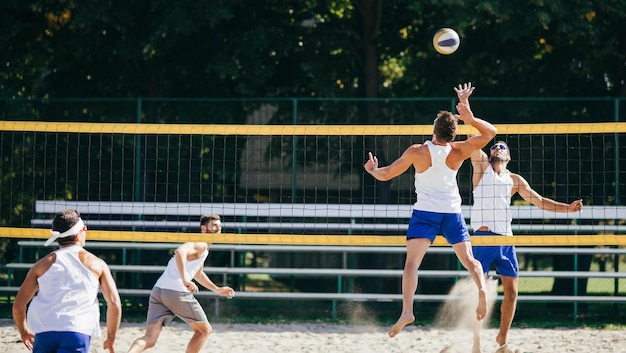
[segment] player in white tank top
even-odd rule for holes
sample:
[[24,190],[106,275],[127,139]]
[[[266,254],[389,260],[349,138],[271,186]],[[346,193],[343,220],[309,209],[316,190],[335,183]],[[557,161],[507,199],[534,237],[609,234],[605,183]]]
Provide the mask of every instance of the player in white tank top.
[[[512,173],[506,168],[511,159],[510,150],[507,144],[503,141],[498,141],[491,147],[489,156],[481,150],[476,151],[471,157],[473,173],[474,203],[471,214],[471,224],[474,231],[474,236],[487,235],[513,235],[511,228],[512,217],[510,209],[511,197],[517,193],[525,200],[542,209],[554,212],[581,212],[583,204],[581,199],[568,204],[558,202],[542,196],[532,189],[526,180],[518,174]],[[519,267],[514,246],[473,246],[474,257],[481,262],[485,277],[493,263],[501,279],[504,293],[501,305],[501,312],[500,331],[496,338],[497,343],[502,347],[506,346],[508,333],[516,310],[518,277]],[[476,331],[474,346],[480,350],[480,334]],[[476,330],[480,330],[480,325],[473,325]]]
[[[203,270],[204,263],[208,256],[210,243],[204,242],[187,242],[177,248],[174,255],[168,262],[166,269],[155,284],[150,295],[146,324],[146,333],[134,341],[127,353],[138,353],[155,346],[158,338],[163,327],[171,322],[177,316],[190,325],[194,332],[185,351],[189,353],[198,353],[210,335],[212,329],[203,308],[193,294],[199,290],[194,280],[206,288],[230,299],[234,297],[235,291],[227,286],[219,287],[211,280]],[[217,215],[205,215],[200,218],[200,226],[202,234],[221,233],[221,218]],[[206,241],[211,241],[208,235]]]
[[[496,134],[495,126],[474,116],[466,102],[474,89],[469,82],[454,88],[461,102],[456,107],[460,115],[454,115],[450,112],[442,111],[437,115],[434,124],[432,141],[409,146],[397,160],[384,167],[379,167],[377,158],[370,152],[368,160],[364,166],[365,170],[379,181],[387,181],[403,173],[412,167],[415,171],[415,183],[417,198],[407,232],[407,252],[402,281],[402,311],[399,318],[389,331],[389,337],[395,337],[407,325],[415,320],[413,311],[414,297],[418,283],[418,269],[427,250],[436,236],[441,233],[452,246],[460,261],[469,272],[478,289],[478,305],[476,311],[477,319],[482,320],[486,314],[486,300],[485,281],[480,263],[473,258],[469,236],[461,210],[456,174],[462,164],[471,154],[485,146]],[[456,135],[457,118],[477,129],[480,134],[470,137],[466,141],[453,142]]]
[[[189,292],[188,288],[186,288],[180,275],[176,262],[176,256],[174,255],[168,262],[166,269],[156,282],[154,286],[160,288],[174,290],[178,291]],[[205,260],[210,252],[206,249],[200,256],[199,258],[191,260],[185,260],[185,278],[194,278],[199,269],[204,265]]]
[[121,319],[121,303],[115,282],[106,263],[95,255],[83,249],[86,238],[86,228],[77,210],[65,210],[54,215],[52,237],[46,242],[46,246],[55,241],[59,242],[60,248],[41,259],[30,269],[16,297],[13,307],[13,315],[24,345],[35,353],[41,352],[56,351],[62,345],[68,349],[73,348],[75,352],[88,353],[91,339],[100,335],[100,319],[98,291],[101,290],[107,305],[107,337],[102,345],[106,349],[114,350],[114,343]]
[[452,148],[449,144],[443,146],[434,144],[430,141],[426,141],[425,144],[428,148],[431,158],[431,167],[420,173],[415,172],[415,186],[416,200],[413,209],[418,210],[443,213],[461,213],[461,199],[456,178],[458,170],[455,170],[448,167],[445,162]]
[[498,173],[495,172],[491,164],[489,164],[480,181],[473,191],[473,199],[474,201],[470,217],[472,229],[478,229],[482,227],[486,227],[493,232],[502,235],[512,235],[511,223],[512,217],[509,206],[511,202],[511,193],[513,186],[513,180],[509,171],[505,169]]
[[99,284],[98,279],[79,259],[78,252],[82,250],[81,246],[75,245],[55,250],[56,260],[45,273],[38,278],[39,289],[38,293],[32,300],[27,315],[27,322],[35,334],[48,331],[69,331],[82,333],[94,337],[100,337],[100,322],[98,294]]

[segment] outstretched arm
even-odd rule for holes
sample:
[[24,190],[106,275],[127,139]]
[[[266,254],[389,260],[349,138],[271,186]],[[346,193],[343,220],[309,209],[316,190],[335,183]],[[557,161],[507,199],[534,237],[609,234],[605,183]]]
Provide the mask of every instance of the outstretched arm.
[[194,277],[194,279],[204,287],[220,295],[226,296],[228,299],[232,299],[235,295],[235,291],[230,287],[226,286],[222,287],[217,286],[203,271],[201,267]]
[[514,185],[512,191],[513,194],[517,193],[525,200],[537,207],[541,209],[553,212],[578,212],[582,211],[583,205],[582,199],[576,200],[569,204],[556,201],[542,196],[532,189],[526,180],[522,177],[520,175],[511,173]]
[[364,165],[365,170],[375,178],[380,181],[387,181],[403,173],[413,165],[413,164],[419,157],[421,146],[416,144],[409,147],[401,156],[388,166],[384,167],[378,167],[378,158],[370,152],[368,161]]
[[[489,161],[488,156],[480,149],[478,149],[470,155],[473,171],[472,176],[473,188],[476,188],[482,177],[488,165]],[[460,103],[464,103],[471,112],[470,102],[469,104],[469,98],[472,94],[475,88],[473,87],[471,81],[467,83],[461,84],[454,88]],[[475,134],[469,134],[468,139],[477,135]]]
[[457,103],[457,109],[459,113],[458,118],[468,124],[479,130],[479,134],[471,136],[466,140],[454,143],[458,154],[458,159],[455,164],[460,164],[478,150],[479,150],[485,146],[495,137],[497,130],[492,124],[484,120],[475,117],[469,107],[463,103]]
[[478,185],[483,176],[485,171],[489,164],[489,159],[486,153],[482,149],[478,149],[470,156],[471,160],[472,168],[472,182],[474,190]]
[[493,125],[481,119],[475,117],[470,107],[469,98],[473,93],[475,89],[471,82],[466,82],[468,83],[460,84],[453,89],[455,91],[459,100],[459,103],[456,108],[460,115],[459,119],[479,130],[479,135],[470,135],[467,142],[474,148],[478,148],[479,149],[485,146],[495,137],[497,130]]

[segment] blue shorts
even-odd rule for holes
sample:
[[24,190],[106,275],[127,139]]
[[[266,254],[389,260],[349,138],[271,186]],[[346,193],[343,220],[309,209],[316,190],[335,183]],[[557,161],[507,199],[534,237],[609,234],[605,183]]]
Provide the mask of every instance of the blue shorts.
[[[473,246],[472,249],[474,256],[477,260],[481,262],[485,274],[487,274],[492,264],[495,264],[496,272],[501,275],[511,277],[519,277],[519,268],[515,248],[514,246]],[[478,230],[473,233],[474,236],[490,235],[501,235],[490,231],[478,231]]]
[[84,334],[75,332],[63,331],[62,332],[56,331],[49,331],[47,332],[37,333],[35,336],[33,348],[33,353],[88,353],[89,351],[91,336]]
[[452,245],[460,242],[469,241],[470,238],[465,221],[462,214],[430,212],[428,211],[413,210],[406,236],[407,240],[415,238],[426,238],[433,242],[438,234],[442,234],[450,245]]

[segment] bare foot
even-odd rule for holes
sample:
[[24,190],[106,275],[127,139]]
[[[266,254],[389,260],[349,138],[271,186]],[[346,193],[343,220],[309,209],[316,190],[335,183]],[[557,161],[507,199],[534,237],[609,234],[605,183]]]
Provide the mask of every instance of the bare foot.
[[505,337],[502,333],[503,332],[499,332],[499,333],[496,337],[496,343],[500,346],[505,346],[507,343],[506,335]]
[[481,320],[485,318],[487,311],[487,294],[485,289],[480,289],[478,292],[478,297],[479,297],[477,309],[476,310],[477,320]]
[[500,347],[496,350],[496,353],[515,353],[515,351],[506,344]]
[[414,322],[415,318],[413,314],[409,313],[403,313],[398,320],[392,327],[389,331],[388,334],[390,338],[392,338],[399,334],[404,327],[409,324],[413,322]]

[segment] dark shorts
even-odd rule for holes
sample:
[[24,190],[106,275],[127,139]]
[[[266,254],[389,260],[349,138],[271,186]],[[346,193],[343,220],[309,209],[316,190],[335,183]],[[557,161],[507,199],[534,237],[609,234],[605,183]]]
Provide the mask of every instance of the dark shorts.
[[88,353],[89,351],[91,336],[82,333],[63,331],[61,332],[57,331],[50,331],[46,332],[38,333],[35,336],[33,348],[33,353]]
[[470,238],[465,221],[462,214],[430,212],[426,211],[413,210],[412,216],[410,220],[407,232],[407,239],[420,238],[426,238],[433,242],[438,234],[442,234],[450,245],[470,240]]
[[[482,264],[484,273],[487,274],[492,264],[495,264],[496,272],[501,275],[511,277],[519,277],[519,268],[515,248],[514,246],[473,246],[472,249],[474,256]],[[478,231],[478,230],[473,233],[474,236],[481,236],[486,235],[490,236],[495,235],[501,235],[488,231]]]
[[202,307],[192,293],[188,292],[183,292],[155,287],[154,286],[150,294],[147,318],[146,324],[148,325],[160,321],[165,325],[169,324],[177,316],[187,323],[203,322],[208,321],[207,317]]

